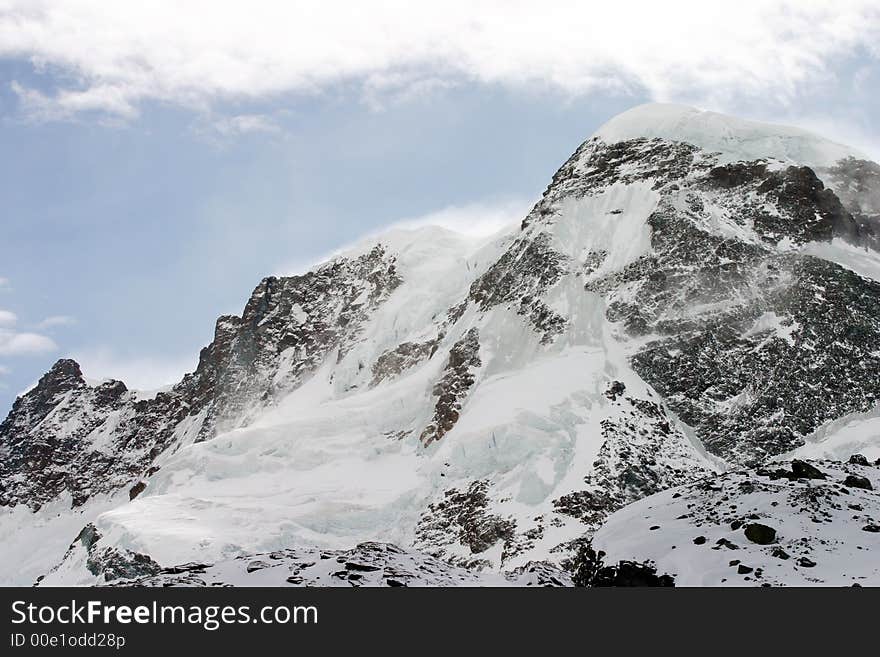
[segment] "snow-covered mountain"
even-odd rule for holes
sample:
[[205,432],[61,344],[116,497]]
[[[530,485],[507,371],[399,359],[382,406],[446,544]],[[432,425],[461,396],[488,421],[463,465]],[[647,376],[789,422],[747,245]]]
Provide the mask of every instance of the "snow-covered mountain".
[[[764,125],[680,106],[647,104],[612,119],[575,151],[523,222],[482,240],[435,228],[393,231],[301,276],[266,278],[257,286],[240,316],[221,317],[195,371],[169,390],[145,398],[116,380],[90,386],[74,361],[61,360],[14,407],[0,429],[0,542],[7,583],[88,584],[112,582],[154,584],[516,584],[741,583],[804,583],[799,569],[771,570],[774,548],[808,559],[791,545],[814,536],[812,498],[842,497],[822,519],[843,547],[818,570],[815,581],[880,583],[870,557],[880,549],[880,503],[875,492],[880,441],[880,167],[855,151],[792,128]],[[745,566],[763,571],[747,580],[720,576],[717,553],[695,557],[691,533],[709,523],[720,539],[749,525],[774,526],[774,535]],[[837,459],[816,465],[824,479],[778,474],[790,459]],[[712,511],[722,502],[749,513]],[[866,558],[849,559],[849,540]],[[868,482],[853,493],[849,475]],[[850,465],[849,446],[865,455]]]

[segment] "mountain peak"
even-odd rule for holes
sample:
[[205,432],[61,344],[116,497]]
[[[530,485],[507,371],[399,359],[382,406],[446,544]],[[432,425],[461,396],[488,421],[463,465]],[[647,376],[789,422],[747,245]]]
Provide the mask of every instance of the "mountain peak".
[[787,164],[805,165],[814,168],[828,167],[845,158],[870,159],[856,150],[818,136],[799,128],[744,119],[689,106],[669,103],[649,103],[634,107],[612,118],[597,130],[593,136],[610,143],[640,138],[658,138],[689,143],[708,151],[721,153],[721,161],[751,160],[775,158]]
[[55,392],[65,392],[69,390],[85,387],[86,383],[79,364],[74,359],[59,359],[40,380],[37,387]]

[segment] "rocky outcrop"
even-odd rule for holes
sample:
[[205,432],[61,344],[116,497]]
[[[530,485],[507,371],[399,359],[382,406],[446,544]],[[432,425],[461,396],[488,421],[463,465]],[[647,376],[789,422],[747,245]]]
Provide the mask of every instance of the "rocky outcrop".
[[812,257],[772,256],[756,264],[750,286],[757,292],[750,299],[739,296],[737,305],[720,310],[672,336],[652,342],[632,358],[634,368],[659,391],[682,419],[695,428],[709,450],[733,461],[753,464],[802,444],[804,437],[824,422],[852,412],[871,410],[880,398],[880,356],[875,347],[880,336],[880,283],[867,280],[837,265]]
[[572,583],[566,572],[546,562],[530,563],[505,575],[483,574],[454,566],[433,557],[387,543],[367,542],[348,550],[290,549],[243,555],[217,563],[189,563],[157,569],[153,572],[132,575],[126,579],[111,577],[100,583],[109,586],[178,587],[230,586],[359,587],[488,586],[566,586]]
[[622,560],[617,563],[605,564],[606,552],[593,550],[591,544],[584,544],[569,564],[572,574],[572,579],[575,586],[602,588],[607,587],[675,587],[675,578],[667,574],[658,574],[657,569],[651,561],[640,563],[628,560]]
[[656,402],[623,395],[620,382],[612,382],[606,393],[620,408],[617,417],[604,419],[601,424],[603,441],[590,473],[584,478],[584,489],[566,494],[553,501],[555,512],[576,518],[584,524],[586,532],[593,532],[613,512],[633,502],[653,494],[709,475],[710,471],[692,448],[688,440],[672,422],[663,407]]
[[823,169],[821,173],[833,186],[837,195],[858,224],[867,244],[876,250],[880,250],[880,165],[874,162],[853,157],[849,157],[838,161],[834,166]]
[[565,328],[566,319],[552,310],[541,300],[541,295],[556,283],[566,271],[565,266],[566,258],[551,247],[549,234],[540,233],[535,236],[525,236],[515,241],[493,265],[471,285],[469,299],[478,305],[484,311],[498,305],[505,304],[527,319],[535,330],[541,334],[543,343],[549,342]]
[[451,348],[443,376],[433,389],[433,394],[436,398],[433,420],[421,433],[420,440],[426,446],[441,438],[454,427],[459,418],[463,402],[475,380],[472,370],[481,367],[479,351],[480,346],[478,329],[472,328]]
[[373,377],[370,385],[375,386],[387,379],[392,379],[398,376],[403,372],[429,359],[433,356],[444,336],[442,332],[437,338],[423,342],[403,342],[394,349],[382,353],[373,365],[372,371]]
[[428,506],[416,528],[416,547],[439,557],[449,558],[447,547],[453,541],[467,548],[472,557],[464,559],[462,564],[471,567],[480,563],[480,554],[491,548],[500,541],[503,547],[503,552],[507,557],[515,547],[516,523],[509,519],[493,514],[489,511],[489,481],[474,481],[467,490],[452,489],[445,491],[443,499]]
[[[119,381],[109,381],[96,386],[87,385],[76,362],[66,359],[58,361],[33,389],[17,399],[9,415],[0,426],[0,506],[14,506],[22,502],[35,509],[65,493],[70,494],[73,506],[79,505],[94,494],[117,488],[137,474],[154,443],[140,441],[137,427],[133,423],[136,417],[134,396]],[[114,445],[111,433],[115,431],[126,436]],[[101,444],[101,448],[85,451],[85,444]]]

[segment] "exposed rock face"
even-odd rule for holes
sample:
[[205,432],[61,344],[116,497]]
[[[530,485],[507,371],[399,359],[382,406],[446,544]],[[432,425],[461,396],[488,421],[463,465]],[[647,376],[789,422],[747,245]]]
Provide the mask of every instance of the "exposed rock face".
[[[137,435],[128,435],[117,450],[83,453],[83,443],[106,440],[108,426],[129,426],[133,416],[133,397],[121,382],[109,381],[95,387],[87,386],[77,363],[71,360],[59,360],[32,390],[17,399],[10,414],[0,426],[0,505],[9,506],[24,503],[35,509],[65,492],[70,493],[74,506],[81,504],[92,494],[99,492],[105,482],[114,490],[139,471],[145,450],[149,450],[150,444],[139,441]],[[107,482],[108,473],[114,480]]]
[[565,257],[551,248],[549,235],[540,232],[536,237],[517,240],[485,273],[472,284],[469,298],[484,310],[500,304],[509,304],[514,307],[517,313],[527,318],[536,331],[543,335],[542,342],[550,342],[565,326],[565,319],[547,307],[540,297],[547,289],[555,284],[565,272]]
[[421,441],[426,446],[441,438],[452,429],[458,420],[463,400],[474,383],[473,370],[481,366],[479,351],[479,331],[473,327],[450,350],[443,377],[435,386],[433,392],[437,399],[434,411],[433,422],[424,429],[421,435]]
[[849,157],[839,161],[833,166],[822,170],[822,174],[826,176],[833,185],[839,198],[858,224],[869,245],[876,249],[880,249],[880,167],[877,163],[853,157]]
[[647,181],[657,190],[666,185],[673,185],[696,170],[704,171],[712,167],[715,161],[711,154],[705,154],[696,146],[685,143],[643,138],[607,144],[595,136],[582,144],[562,167],[557,171],[539,203],[524,221],[523,228],[538,220],[545,222],[559,216],[558,205],[561,200],[598,194],[616,184],[628,184]]
[[248,418],[249,405],[259,407],[279,392],[291,390],[333,350],[337,349],[339,359],[357,339],[360,326],[371,310],[384,301],[401,282],[393,259],[381,245],[354,260],[340,259],[304,275],[283,278],[273,277],[264,279],[251,296],[241,317],[224,317],[218,320],[214,342],[201,352],[199,366],[192,378],[180,384],[193,390],[192,406],[209,409],[200,435],[201,439]]
[[509,552],[515,548],[515,537],[516,524],[510,519],[502,518],[487,511],[489,504],[489,481],[476,481],[466,491],[452,490],[446,491],[442,500],[429,506],[416,529],[416,545],[421,549],[441,557],[447,557],[446,547],[450,533],[456,536],[459,543],[467,547],[474,558],[465,561],[465,565],[472,566],[479,563],[479,555],[501,541],[505,551]]
[[302,276],[265,278],[255,290],[240,317],[224,316],[217,321],[214,341],[201,352],[199,366],[178,384],[150,399],[139,399],[118,380],[87,386],[77,363],[71,360],[59,360],[34,389],[19,398],[0,428],[0,506],[27,505],[34,509],[68,492],[75,507],[92,497],[131,486],[165,450],[189,442],[204,440],[218,432],[248,422],[251,414],[281,393],[293,389],[334,350],[343,353],[352,344],[370,310],[381,304],[400,283],[393,258],[380,246],[355,259],[340,259]]
[[[101,543],[102,536],[93,524],[89,523],[84,527],[71,545],[58,567],[62,567],[79,556],[84,556],[85,567],[96,579],[96,584],[103,584],[122,579],[131,579],[155,575],[163,569],[149,556]],[[45,578],[41,577],[36,584],[40,584]]]
[[436,339],[423,342],[405,342],[399,345],[395,349],[387,351],[381,354],[373,366],[373,377],[371,385],[375,386],[386,379],[393,379],[406,370],[432,357],[444,335],[440,334]]
[[[629,397],[623,397],[615,401],[622,410],[620,419],[607,419],[602,422],[603,443],[590,474],[584,478],[586,489],[567,494],[553,501],[557,513],[578,518],[590,531],[598,528],[608,515],[630,503],[652,494],[709,475],[711,471],[686,448],[687,440],[670,421],[661,405],[651,401]],[[605,394],[614,395],[620,388],[612,384]]]
[[756,266],[756,279],[748,284],[764,291],[759,297],[717,313],[703,324],[651,344],[633,358],[634,367],[657,388],[683,420],[695,427],[709,450],[731,460],[750,464],[801,445],[803,437],[826,421],[852,412],[870,410],[880,397],[880,356],[873,346],[880,335],[880,286],[832,263],[808,257],[779,256]]

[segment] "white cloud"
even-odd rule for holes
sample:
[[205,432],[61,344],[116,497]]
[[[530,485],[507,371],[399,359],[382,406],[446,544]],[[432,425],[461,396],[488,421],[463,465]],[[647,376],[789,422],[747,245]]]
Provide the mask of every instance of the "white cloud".
[[40,330],[45,330],[56,327],[69,326],[76,324],[76,319],[73,317],[65,315],[58,315],[56,316],[51,316],[46,318],[37,324],[36,328]]
[[43,335],[29,332],[18,332],[0,327],[0,355],[5,356],[12,356],[47,353],[56,350],[57,346],[53,340]]
[[80,365],[85,376],[94,380],[115,379],[123,381],[130,389],[149,391],[179,382],[185,373],[193,371],[197,363],[197,356],[189,355],[181,357],[154,356],[150,357],[133,357],[122,355],[110,348],[100,347],[83,349],[71,355]]
[[31,332],[21,332],[16,329],[18,318],[16,314],[8,310],[0,309],[0,356],[12,356],[47,353],[57,349],[55,342],[46,336]]
[[16,324],[18,319],[15,313],[7,310],[0,309],[0,327],[10,327]]
[[4,277],[0,277],[0,288],[7,287],[9,286],[9,279]]
[[658,100],[681,100],[716,105],[734,97],[760,98],[785,105],[791,102],[804,85],[830,77],[835,58],[861,51],[876,59],[880,40],[880,8],[875,1],[741,0],[735,4],[688,1],[649,2],[630,0],[603,3],[563,0],[554,2],[487,0],[449,0],[442,2],[307,0],[282,3],[259,0],[248,2],[158,0],[154,2],[87,0],[0,0],[0,56],[28,58],[39,68],[59,74],[60,86],[46,93],[12,83],[24,108],[38,118],[63,118],[98,110],[126,120],[136,115],[141,102],[155,100],[206,110],[215,101],[245,101],[270,98],[289,92],[316,93],[336,84],[358,83],[371,103],[379,93],[466,80],[516,87],[544,85],[573,95],[597,89],[639,90]]

